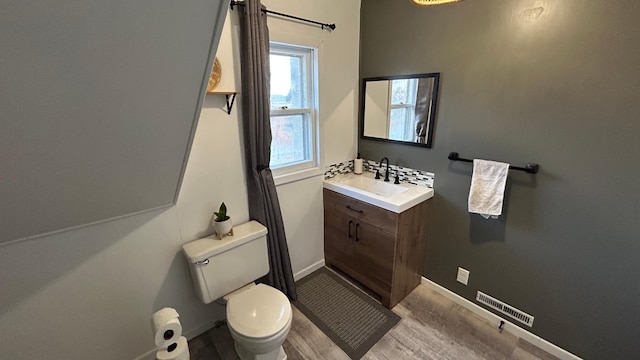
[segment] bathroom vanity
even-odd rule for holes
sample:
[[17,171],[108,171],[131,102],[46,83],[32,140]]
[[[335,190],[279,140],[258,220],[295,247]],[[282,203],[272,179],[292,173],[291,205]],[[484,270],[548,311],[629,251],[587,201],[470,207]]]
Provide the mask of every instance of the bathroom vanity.
[[365,286],[381,297],[383,306],[392,308],[416,287],[420,283],[426,248],[427,230],[433,189],[407,184],[395,185],[372,179],[368,174],[358,175],[340,175],[338,179],[324,180],[324,245],[326,266],[340,270]]

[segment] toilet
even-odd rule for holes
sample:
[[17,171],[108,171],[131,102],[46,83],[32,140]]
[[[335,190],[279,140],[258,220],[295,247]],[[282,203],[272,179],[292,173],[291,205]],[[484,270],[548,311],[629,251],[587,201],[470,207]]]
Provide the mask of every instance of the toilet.
[[234,340],[236,351],[241,360],[285,360],[287,357],[282,347],[291,327],[292,317],[291,305],[286,295],[276,289],[264,284],[252,283],[269,272],[268,254],[266,237],[267,229],[255,220],[234,227],[232,236],[228,236],[220,240],[214,237],[202,238],[183,245],[183,251],[189,263],[189,268],[196,292],[201,301],[208,304],[222,297],[226,302],[227,325]]

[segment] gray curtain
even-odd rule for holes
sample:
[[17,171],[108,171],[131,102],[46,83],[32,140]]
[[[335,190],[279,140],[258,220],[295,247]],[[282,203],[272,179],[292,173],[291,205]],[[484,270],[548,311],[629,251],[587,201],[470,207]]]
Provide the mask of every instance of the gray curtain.
[[416,143],[426,143],[427,132],[430,125],[431,127],[429,116],[430,112],[432,88],[433,86],[433,79],[429,78],[421,78],[418,82],[415,111],[415,119],[414,119],[416,134]]
[[270,125],[270,79],[269,56],[269,37],[265,14],[260,10],[264,9],[259,0],[245,0],[245,8],[239,7],[239,13],[241,38],[242,110],[249,209],[250,217],[265,225],[268,230],[267,240],[269,253],[270,271],[266,279],[268,284],[282,291],[292,300],[296,300],[297,296],[296,292],[280,206],[272,174],[269,166],[272,135]]

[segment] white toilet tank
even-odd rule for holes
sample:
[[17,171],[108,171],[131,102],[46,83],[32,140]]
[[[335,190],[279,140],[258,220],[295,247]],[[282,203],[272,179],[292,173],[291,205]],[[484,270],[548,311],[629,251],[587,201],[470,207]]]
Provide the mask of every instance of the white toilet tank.
[[267,230],[263,225],[255,221],[251,221],[233,227],[233,236],[226,236],[221,241],[213,236],[199,239],[183,245],[183,251],[188,261],[191,274],[197,294],[202,301],[207,304],[269,273],[268,254],[266,238]]

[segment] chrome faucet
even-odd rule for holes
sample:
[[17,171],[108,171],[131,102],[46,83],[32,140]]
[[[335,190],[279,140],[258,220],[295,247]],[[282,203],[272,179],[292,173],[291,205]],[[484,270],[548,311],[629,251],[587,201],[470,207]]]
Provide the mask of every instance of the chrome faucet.
[[[389,160],[387,157],[383,157],[380,162],[381,167],[383,163],[386,159],[386,165],[385,176],[384,181],[386,182],[390,181],[389,178]],[[376,179],[378,179],[380,178],[379,169],[376,174]]]

